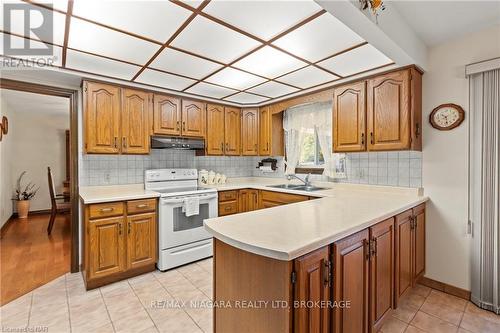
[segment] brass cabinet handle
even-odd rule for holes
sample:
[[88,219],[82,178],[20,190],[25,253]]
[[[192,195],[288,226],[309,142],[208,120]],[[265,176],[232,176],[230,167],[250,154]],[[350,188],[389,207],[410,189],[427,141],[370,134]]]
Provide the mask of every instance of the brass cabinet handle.
[[225,143],[221,142],[221,152],[225,151],[224,150],[224,144]]
[[226,151],[230,150],[230,146],[229,143],[226,142]]
[[230,205],[229,207],[228,205],[226,208],[225,206],[225,211],[230,211],[231,209]]
[[269,151],[269,142],[267,142],[266,145],[266,151]]
[[135,207],[137,208],[145,208],[149,207],[148,204],[140,204]]
[[420,127],[419,123],[416,123],[415,127],[416,125],[415,134],[416,138],[418,138],[420,134]]
[[375,256],[377,252],[377,238],[375,237],[373,237],[372,240],[370,248],[371,248],[371,256]]
[[128,148],[127,147],[126,137],[123,137],[122,140],[122,145],[124,148]]
[[372,146],[374,143],[373,132],[370,132],[371,142]]
[[101,208],[100,211],[103,212],[110,212],[114,210],[114,209],[113,207],[110,207],[106,208]]
[[183,131],[185,131],[186,130],[185,125],[185,121],[182,122],[183,126]]
[[363,132],[361,135],[361,145],[364,145],[365,143],[365,135]]
[[365,255],[365,259],[368,260],[370,259],[370,252],[369,241],[365,239],[363,240],[363,244]]
[[129,220],[128,225],[128,234],[130,234],[131,230],[131,223]]
[[119,223],[119,235],[122,235],[123,231],[123,229],[122,231],[123,227],[122,223]]
[[181,127],[180,129],[180,121],[177,121],[176,123],[177,127],[177,131],[180,131]]
[[331,284],[331,278],[330,280],[331,274],[331,262],[327,260],[326,259],[323,263],[323,281],[325,286],[330,286]]
[[117,148],[118,144],[117,145],[118,137],[114,137],[114,147]]

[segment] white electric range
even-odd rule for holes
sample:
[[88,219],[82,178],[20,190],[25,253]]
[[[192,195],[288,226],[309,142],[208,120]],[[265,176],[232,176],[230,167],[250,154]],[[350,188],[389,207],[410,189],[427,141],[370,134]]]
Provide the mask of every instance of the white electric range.
[[[217,217],[218,212],[217,203],[217,189],[198,188],[198,173],[196,169],[155,169],[145,171],[145,189],[160,192],[159,207],[159,244],[158,270],[163,271],[201,259],[212,256],[213,252],[211,235],[204,229],[203,220],[209,218]],[[187,199],[195,197],[198,202],[198,214],[187,217],[185,212]]]

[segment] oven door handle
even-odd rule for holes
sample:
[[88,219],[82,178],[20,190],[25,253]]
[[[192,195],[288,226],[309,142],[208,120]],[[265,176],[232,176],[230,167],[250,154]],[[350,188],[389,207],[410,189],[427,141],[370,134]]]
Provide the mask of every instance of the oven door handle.
[[[187,197],[186,198],[176,199],[166,199],[166,198],[161,200],[161,203],[164,204],[179,203],[183,203],[184,201]],[[200,202],[208,200],[217,198],[217,194],[213,194],[215,195],[201,196],[197,197],[199,198]]]

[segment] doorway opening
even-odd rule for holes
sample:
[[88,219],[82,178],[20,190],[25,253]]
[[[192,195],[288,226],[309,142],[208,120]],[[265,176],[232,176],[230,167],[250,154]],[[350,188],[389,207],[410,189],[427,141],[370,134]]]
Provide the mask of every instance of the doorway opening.
[[0,79],[0,92],[1,102],[0,117],[4,122],[0,147],[1,225],[0,304],[5,304],[54,279],[68,272],[77,272],[79,268],[79,251],[78,156],[77,91],[11,80]]

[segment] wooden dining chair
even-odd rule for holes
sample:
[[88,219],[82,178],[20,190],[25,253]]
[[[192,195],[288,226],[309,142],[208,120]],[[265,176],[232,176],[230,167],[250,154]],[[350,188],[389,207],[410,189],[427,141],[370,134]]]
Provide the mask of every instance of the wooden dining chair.
[[[51,233],[56,216],[59,213],[65,213],[70,212],[70,202],[64,202],[66,196],[62,194],[56,194],[54,185],[53,176],[50,167],[48,167],[48,180],[49,190],[51,201],[51,214],[47,230],[48,235],[52,234]],[[63,200],[63,202],[57,202],[58,200]]]

